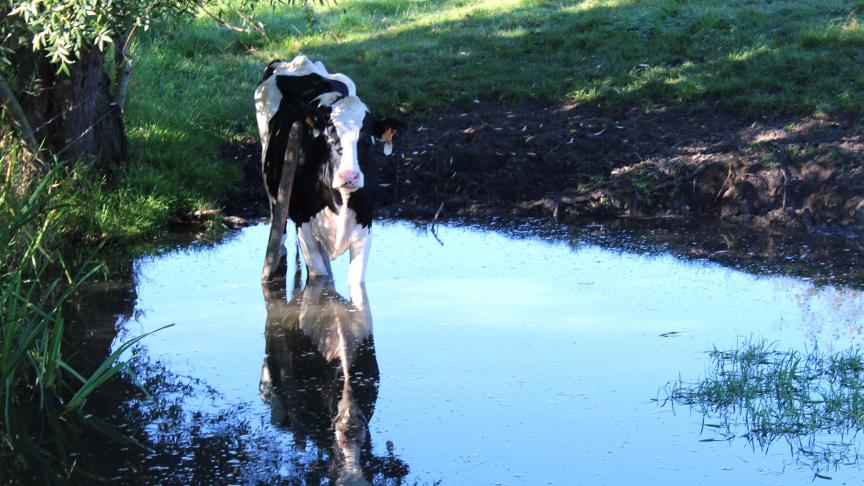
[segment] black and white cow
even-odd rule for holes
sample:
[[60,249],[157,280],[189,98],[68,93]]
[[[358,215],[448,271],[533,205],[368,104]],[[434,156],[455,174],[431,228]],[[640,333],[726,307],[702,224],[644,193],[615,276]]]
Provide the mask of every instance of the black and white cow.
[[285,252],[284,243],[287,216],[297,225],[298,241],[310,277],[330,275],[330,261],[348,251],[350,256],[348,284],[358,284],[364,281],[371,239],[370,233],[377,173],[369,148],[377,141],[383,141],[386,155],[392,151],[392,139],[395,132],[405,127],[393,119],[376,120],[357,96],[354,82],[344,74],[329,74],[321,62],[314,62],[300,54],[289,62],[273,61],[267,67],[254,95],[257,122],[262,143],[262,170],[271,205],[271,229],[262,279],[269,280]]

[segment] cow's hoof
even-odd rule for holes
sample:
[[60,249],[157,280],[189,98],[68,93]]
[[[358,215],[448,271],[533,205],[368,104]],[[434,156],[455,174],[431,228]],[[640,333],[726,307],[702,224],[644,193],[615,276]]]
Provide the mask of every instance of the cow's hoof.
[[283,272],[275,271],[271,271],[270,269],[266,269],[262,272],[261,279],[261,283],[270,283],[281,280],[285,279],[284,270]]

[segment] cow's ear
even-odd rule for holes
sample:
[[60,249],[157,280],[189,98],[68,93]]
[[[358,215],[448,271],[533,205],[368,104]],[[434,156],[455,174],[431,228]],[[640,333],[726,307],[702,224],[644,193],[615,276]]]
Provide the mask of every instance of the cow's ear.
[[330,107],[313,104],[307,106],[304,111],[304,123],[310,130],[316,139],[324,130],[330,118],[331,112]]
[[407,125],[401,121],[390,118],[379,120],[375,119],[373,122],[373,134],[377,139],[386,140],[386,135],[388,131],[391,132],[391,137],[399,133],[403,132],[407,129]]
[[273,75],[276,69],[276,65],[282,62],[281,60],[277,59],[272,61],[268,64],[264,70],[261,82],[266,80]]
[[389,155],[392,153],[393,139],[399,134],[403,132],[407,129],[407,125],[400,121],[390,118],[386,118],[381,120],[375,120],[373,123],[373,128],[372,132],[374,137],[384,142],[384,154]]

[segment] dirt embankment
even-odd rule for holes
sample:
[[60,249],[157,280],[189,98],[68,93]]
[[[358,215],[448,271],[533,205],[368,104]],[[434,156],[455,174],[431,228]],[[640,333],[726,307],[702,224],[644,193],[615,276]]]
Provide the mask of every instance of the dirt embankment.
[[[408,217],[510,215],[514,216],[545,215],[562,222],[581,222],[600,218],[633,217],[691,218],[704,216],[751,225],[851,234],[864,234],[864,126],[849,120],[809,118],[792,122],[776,119],[742,120],[727,114],[707,113],[695,114],[673,109],[659,109],[646,114],[638,110],[608,112],[584,103],[552,107],[483,105],[470,112],[448,112],[428,122],[413,122],[409,132],[398,140],[393,156],[379,159],[381,181],[379,206],[385,215]],[[231,147],[226,156],[243,161],[249,183],[239,191],[227,210],[248,217],[266,213],[263,194],[258,169],[258,147],[251,145]]]

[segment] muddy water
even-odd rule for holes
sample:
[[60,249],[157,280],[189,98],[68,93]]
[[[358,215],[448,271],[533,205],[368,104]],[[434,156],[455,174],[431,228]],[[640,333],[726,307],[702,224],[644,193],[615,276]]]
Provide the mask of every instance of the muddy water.
[[[783,349],[841,350],[861,346],[864,300],[854,287],[814,284],[810,278],[753,274],[699,258],[681,259],[650,245],[615,244],[614,238],[556,234],[544,238],[455,226],[438,226],[436,234],[402,223],[376,225],[365,290],[350,291],[345,284],[347,261],[334,262],[335,284],[289,282],[263,289],[258,280],[267,227],[250,227],[214,247],[181,249],[136,261],[137,296],[134,315],[119,319],[120,340],[170,324],[175,324],[146,338],[139,354],[164,365],[172,375],[194,378],[196,390],[179,401],[186,413],[213,414],[244,423],[230,456],[210,460],[231,462],[230,472],[215,482],[333,481],[350,484],[401,478],[403,484],[703,484],[796,484],[814,479],[814,469],[796,459],[786,444],[763,449],[744,440],[704,442],[703,417],[684,408],[660,407],[655,399],[670,379],[704,376],[708,350],[731,348],[748,336],[778,342]],[[839,483],[854,484],[864,475],[856,464],[829,471]]]

